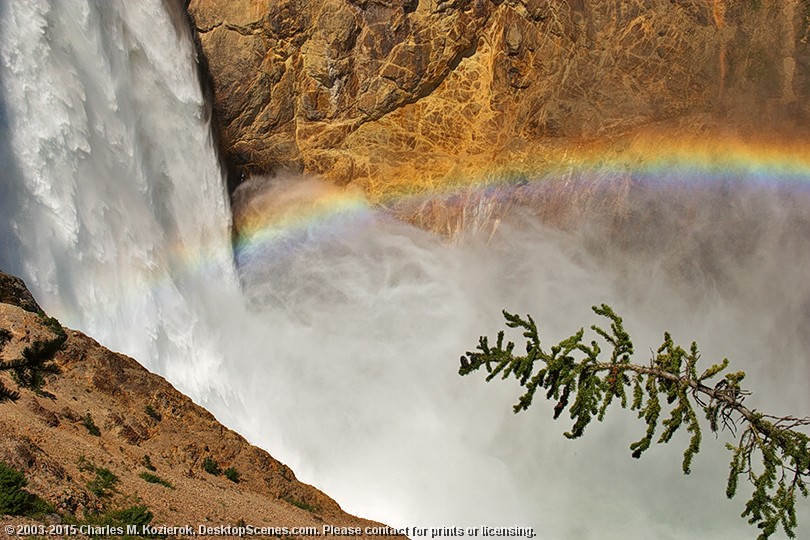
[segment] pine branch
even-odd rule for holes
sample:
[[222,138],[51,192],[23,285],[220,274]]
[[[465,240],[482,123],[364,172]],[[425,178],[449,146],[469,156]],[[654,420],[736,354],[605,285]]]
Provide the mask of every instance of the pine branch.
[[[531,405],[538,389],[545,390],[545,398],[555,401],[554,419],[567,410],[573,423],[565,437],[579,438],[595,416],[600,422],[616,398],[623,408],[627,407],[628,395],[632,395],[631,410],[636,410],[646,425],[645,436],[630,445],[632,456],[638,459],[650,447],[661,425],[657,443],[667,443],[683,425],[691,436],[683,455],[682,470],[689,475],[693,458],[700,450],[702,431],[697,409],[703,413],[713,434],[727,428],[737,436],[738,445],[727,445],[732,454],[726,492],[728,498],[735,497],[740,476],[750,481],[754,490],[741,515],[761,529],[760,540],[768,539],[780,525],[790,538],[795,537],[796,518],[795,505],[797,492],[807,498],[807,480],[810,475],[810,437],[797,429],[810,425],[810,418],[767,416],[743,404],[750,392],[741,388],[744,372],[726,372],[730,362],[726,359],[707,368],[699,376],[696,368],[701,356],[694,341],[687,350],[675,344],[669,334],[665,332],[663,342],[647,365],[630,363],[634,346],[620,319],[608,305],[593,308],[595,313],[610,320],[609,331],[595,325],[591,327],[611,351],[608,360],[600,360],[602,349],[597,341],[583,342],[584,328],[546,351],[542,346],[534,320],[503,311],[507,327],[523,330],[526,355],[515,355],[515,343],[508,340],[504,346],[504,331],[499,332],[494,348],[485,336],[480,337],[477,350],[461,357],[460,375],[466,375],[484,367],[489,381],[499,374],[503,380],[513,375],[525,390],[513,408],[515,413],[525,410]],[[724,373],[723,377],[713,385],[708,381]],[[665,407],[669,415],[661,421]]]
[[[40,395],[48,395],[43,389],[46,376],[60,374],[62,370],[53,361],[56,353],[62,349],[67,339],[67,334],[55,318],[43,318],[43,324],[51,330],[55,336],[50,339],[37,340],[22,350],[20,357],[4,363],[0,361],[0,372],[9,371],[16,384],[21,388],[29,389]],[[0,403],[19,400],[19,392],[10,389],[0,382]],[[11,338],[11,334],[6,329],[0,329],[0,352]]]
[[[19,399],[19,393],[8,388],[0,380],[0,403],[8,401],[15,401]],[[12,336],[8,330],[4,329],[0,329],[0,353],[4,349],[6,344],[11,340]],[[7,365],[0,361],[0,372],[10,369]]]
[[7,401],[17,401],[20,397],[19,393],[6,387],[1,381],[0,383],[0,403]]

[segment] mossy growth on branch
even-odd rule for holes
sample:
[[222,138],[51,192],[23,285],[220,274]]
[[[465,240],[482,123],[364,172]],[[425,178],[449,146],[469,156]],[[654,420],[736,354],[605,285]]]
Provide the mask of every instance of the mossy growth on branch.
[[[684,426],[690,437],[682,459],[682,471],[689,475],[694,456],[700,451],[703,430],[699,415],[704,417],[712,433],[728,428],[737,435],[736,444],[727,445],[732,454],[726,494],[730,499],[736,495],[740,476],[754,487],[741,515],[761,530],[759,540],[768,539],[781,524],[788,537],[795,538],[797,495],[808,496],[807,480],[810,475],[810,437],[799,429],[810,425],[810,418],[769,416],[748,408],[742,403],[750,393],[742,388],[743,372],[728,372],[728,359],[699,371],[700,354],[695,342],[685,349],[676,345],[668,332],[648,364],[632,364],[633,344],[620,319],[609,306],[603,304],[592,309],[610,322],[609,331],[595,325],[590,328],[602,339],[586,342],[584,328],[548,349],[542,347],[535,321],[529,315],[525,318],[503,311],[507,327],[522,330],[526,354],[517,354],[515,342],[505,340],[504,331],[499,332],[493,347],[486,336],[480,337],[477,349],[461,357],[460,375],[466,375],[485,367],[488,381],[500,375],[503,380],[513,375],[524,391],[513,408],[515,413],[528,409],[538,391],[555,403],[553,416],[556,420],[566,411],[573,422],[565,436],[572,439],[579,438],[594,419],[602,421],[610,405],[617,402],[636,411],[646,425],[645,435],[630,445],[632,456],[638,459],[655,441],[666,444]],[[708,381],[719,378],[713,385]]]

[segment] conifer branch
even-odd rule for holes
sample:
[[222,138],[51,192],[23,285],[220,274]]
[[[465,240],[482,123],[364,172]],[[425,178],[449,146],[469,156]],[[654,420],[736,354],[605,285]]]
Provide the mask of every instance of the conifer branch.
[[[688,350],[676,345],[669,333],[665,333],[663,342],[647,365],[631,363],[633,345],[620,317],[606,304],[593,308],[595,313],[609,320],[609,331],[595,325],[591,327],[610,351],[609,360],[599,359],[603,351],[597,340],[584,342],[584,328],[547,350],[542,347],[536,324],[530,315],[525,318],[503,311],[507,327],[523,331],[526,355],[515,354],[515,343],[504,340],[504,331],[499,332],[493,347],[486,336],[480,337],[477,349],[461,357],[460,376],[485,367],[488,381],[500,375],[503,380],[513,375],[525,390],[513,408],[515,413],[525,410],[531,405],[538,390],[544,390],[546,399],[554,400],[554,419],[567,411],[573,423],[570,431],[563,433],[568,438],[579,438],[595,416],[601,422],[609,406],[617,399],[625,409],[631,396],[630,406],[647,425],[643,437],[629,446],[633,456],[638,459],[650,447],[661,425],[657,443],[667,443],[683,425],[691,436],[683,455],[682,471],[689,475],[693,458],[700,450],[702,431],[697,410],[706,418],[711,433],[728,430],[737,437],[737,444],[726,445],[732,454],[726,492],[729,499],[736,495],[740,476],[749,481],[754,490],[741,515],[760,529],[759,540],[768,539],[780,525],[789,538],[795,538],[797,493],[807,498],[810,473],[810,437],[798,429],[810,425],[810,417],[777,416],[765,415],[743,404],[750,393],[741,387],[745,372],[727,372],[729,360],[709,366],[698,375],[699,349],[693,341]],[[709,381],[722,374],[722,378],[712,385]],[[666,408],[668,416],[660,419]]]
[[[54,335],[51,339],[37,340],[24,348],[19,357],[5,362],[0,361],[0,372],[9,371],[18,387],[32,390],[39,395],[51,396],[43,390],[46,376],[59,374],[62,370],[53,361],[54,357],[58,351],[62,349],[67,339],[67,334],[56,318],[48,317],[43,317],[43,324],[51,330]],[[20,396],[18,392],[7,387],[0,380],[0,403],[18,400]],[[11,339],[11,335],[6,329],[0,329],[0,353]]]

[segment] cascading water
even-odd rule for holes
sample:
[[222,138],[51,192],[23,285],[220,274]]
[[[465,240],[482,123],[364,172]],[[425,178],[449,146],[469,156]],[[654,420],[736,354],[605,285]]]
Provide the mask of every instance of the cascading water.
[[5,127],[3,145],[5,168],[2,204],[4,249],[0,259],[5,269],[24,275],[45,306],[71,326],[81,329],[167,375],[199,398],[208,388],[223,354],[199,308],[218,304],[238,294],[229,249],[229,213],[220,169],[212,144],[194,61],[193,46],[186,31],[179,33],[161,2],[14,2],[2,4],[2,78]]
[[[654,448],[640,463],[630,459],[625,446],[641,435],[632,415],[614,414],[578,442],[563,439],[564,424],[551,421],[541,402],[531,412],[512,416],[516,387],[457,377],[456,359],[484,334],[501,327],[500,309],[533,314],[550,341],[593,322],[588,306],[608,301],[623,315],[640,351],[657,346],[665,328],[681,341],[697,339],[708,362],[726,356],[750,374],[762,410],[800,414],[809,411],[806,325],[810,316],[810,294],[803,270],[810,262],[810,227],[805,216],[810,200],[802,184],[773,186],[747,182],[645,184],[620,219],[606,215],[587,216],[575,230],[555,230],[518,211],[493,235],[454,245],[382,215],[358,198],[302,179],[276,180],[266,196],[290,203],[293,215],[283,215],[236,248],[238,271],[233,268],[227,199],[211,140],[190,38],[160,2],[42,2],[17,0],[0,5],[0,58],[3,180],[0,204],[0,267],[23,276],[48,312],[162,373],[230,425],[292,466],[303,480],[317,484],[351,512],[399,526],[531,525],[543,539],[623,538],[732,539],[751,537],[749,526],[739,519],[743,499],[723,500],[727,457],[721,443],[707,439],[689,478],[680,475],[680,448]],[[810,518],[805,500],[799,520]]]

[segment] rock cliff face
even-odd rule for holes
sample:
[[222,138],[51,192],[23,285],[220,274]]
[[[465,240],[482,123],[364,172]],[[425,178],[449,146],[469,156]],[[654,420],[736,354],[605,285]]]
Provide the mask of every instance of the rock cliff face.
[[37,313],[42,311],[23,281],[18,277],[0,272],[0,303],[14,305],[30,312]]
[[[350,516],[341,510],[337,503],[315,488],[298,481],[290,469],[224,426],[159,376],[152,374],[131,358],[110,351],[79,332],[68,330],[66,344],[53,358],[63,373],[48,378],[44,395],[21,389],[19,401],[0,403],[0,461],[23,471],[29,480],[28,491],[42,497],[63,515],[83,519],[108,510],[144,503],[155,515],[154,525],[197,526],[233,525],[240,521],[256,527],[315,527],[320,531],[323,524],[364,529],[378,524]],[[35,340],[52,338],[53,330],[46,325],[41,311],[30,309],[33,299],[21,280],[0,272],[0,329],[10,332],[11,339],[0,351],[0,362],[8,361]],[[119,480],[104,494],[92,485],[94,473],[87,465],[110,470]],[[218,462],[222,470],[233,466],[240,474],[239,483],[207,473],[202,466],[208,456]],[[145,480],[143,474],[152,473],[171,486]],[[10,388],[16,387],[2,371],[0,380]],[[89,431],[87,417],[99,429],[95,435]],[[12,518],[0,516],[0,523],[10,523]]]
[[215,115],[223,151],[233,173],[243,175],[285,168],[319,174],[339,183],[355,182],[374,194],[418,177],[430,182],[528,158],[548,145],[607,138],[644,126],[677,120],[680,126],[766,118],[773,120],[796,119],[809,112],[805,99],[810,91],[810,2],[803,0],[463,0],[191,0],[188,9],[213,85]]

